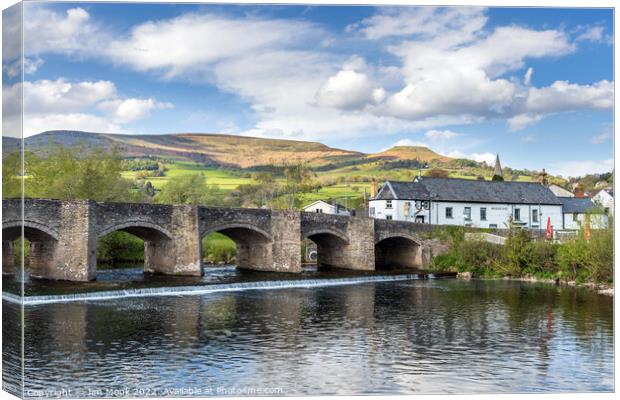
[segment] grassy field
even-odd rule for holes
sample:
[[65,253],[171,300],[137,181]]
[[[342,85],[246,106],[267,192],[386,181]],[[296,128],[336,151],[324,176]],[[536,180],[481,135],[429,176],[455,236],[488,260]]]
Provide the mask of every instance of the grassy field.
[[[252,183],[252,179],[240,177],[232,173],[225,170],[214,168],[206,168],[196,163],[182,161],[171,164],[166,164],[166,169],[165,176],[161,177],[149,177],[145,179],[151,182],[156,189],[160,189],[166,184],[168,180],[179,176],[200,173],[204,175],[208,185],[217,185],[223,191],[230,191],[242,184]],[[125,178],[134,179],[139,171],[126,171],[122,173]]]
[[[421,172],[423,176],[429,169],[414,170],[410,169],[382,169],[379,163],[375,162],[364,164],[344,167],[328,171],[317,172],[317,179],[328,184],[324,185],[318,192],[305,193],[301,196],[304,204],[317,200],[334,200],[344,205],[351,206],[357,206],[363,198],[365,189],[367,194],[370,194],[371,186],[370,182],[358,182],[375,177],[380,185],[384,179],[407,181],[411,180]],[[165,177],[147,177],[146,180],[151,182],[155,189],[162,189],[170,179],[185,175],[200,173],[204,175],[208,185],[215,185],[224,193],[236,189],[239,185],[257,183],[252,178],[242,176],[250,174],[211,167],[205,167],[198,163],[187,161],[177,161],[165,164],[166,168]],[[478,176],[485,176],[486,179],[490,179],[490,172],[484,169],[472,168],[465,171],[461,169],[446,169],[452,178],[474,179]],[[134,179],[139,171],[124,171],[123,176],[130,179]],[[531,176],[518,176],[517,181],[532,181]]]

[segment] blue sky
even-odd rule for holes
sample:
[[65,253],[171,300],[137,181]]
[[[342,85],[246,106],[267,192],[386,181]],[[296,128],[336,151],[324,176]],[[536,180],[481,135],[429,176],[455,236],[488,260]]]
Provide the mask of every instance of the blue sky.
[[[25,81],[23,87],[25,136],[54,128],[141,134],[157,133],[208,132],[317,141],[336,147],[375,153],[395,145],[425,145],[443,154],[489,161],[498,152],[504,164],[517,168],[544,169],[567,176],[612,169],[613,165],[613,43],[612,13],[610,9],[371,7],[345,6],[285,6],[166,4],[26,3],[24,13]],[[14,55],[5,49],[3,56],[3,76],[6,83],[15,78]],[[5,97],[18,88],[16,84],[4,84]]]

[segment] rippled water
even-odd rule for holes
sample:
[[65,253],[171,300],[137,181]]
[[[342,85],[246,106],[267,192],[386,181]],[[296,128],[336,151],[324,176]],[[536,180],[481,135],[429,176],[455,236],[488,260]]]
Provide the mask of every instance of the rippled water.
[[[25,395],[38,395],[51,390],[68,397],[164,395],[281,394],[375,394],[606,391],[613,391],[613,349],[612,298],[577,289],[515,282],[438,280],[379,283],[326,287],[232,292],[195,296],[147,298],[26,306],[25,311]],[[3,380],[8,381],[18,371],[19,330],[12,324],[19,315],[19,306],[4,302]]]

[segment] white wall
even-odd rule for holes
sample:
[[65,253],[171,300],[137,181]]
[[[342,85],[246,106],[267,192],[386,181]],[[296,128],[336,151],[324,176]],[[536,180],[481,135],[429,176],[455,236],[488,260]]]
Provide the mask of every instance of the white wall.
[[392,208],[387,208],[388,202],[387,200],[371,200],[369,203],[369,216],[374,218],[383,219],[387,219],[387,216],[392,216],[392,220],[399,220],[403,221],[416,222],[416,217],[424,217],[424,223],[429,223],[429,208],[424,208],[422,202],[410,200],[391,200]]
[[609,215],[613,216],[614,210],[614,200],[612,196],[604,190],[600,190],[592,199],[595,203],[599,204],[605,208],[609,208]]
[[[579,230],[583,226],[585,226],[585,213],[578,213],[576,222],[574,219],[574,213],[564,213],[564,229],[573,230]],[[607,227],[608,219],[606,215],[595,214],[591,216],[590,221],[590,225],[591,229],[603,229]]]
[[[520,219],[524,227],[546,229],[547,218],[551,216],[551,223],[554,229],[563,229],[562,205],[521,205],[486,203],[440,202],[431,202],[430,209],[417,214],[425,216],[425,223],[430,223],[434,225],[452,225],[469,226],[481,228],[488,228],[495,224],[498,229],[507,229],[510,216],[514,214],[515,209],[520,209]],[[391,215],[393,220],[414,221],[413,212],[415,208],[411,206],[409,215],[404,214],[404,202],[410,202],[413,206],[414,201],[404,200],[392,200],[392,209],[386,208],[387,200],[372,200],[369,206],[374,209],[374,213],[371,217],[382,219],[386,219],[386,215]],[[471,221],[466,221],[464,215],[465,207],[471,207]],[[538,209],[538,224],[532,220],[533,209]],[[486,208],[486,220],[481,220],[480,208]],[[452,218],[446,218],[446,211],[448,207],[452,207]]]

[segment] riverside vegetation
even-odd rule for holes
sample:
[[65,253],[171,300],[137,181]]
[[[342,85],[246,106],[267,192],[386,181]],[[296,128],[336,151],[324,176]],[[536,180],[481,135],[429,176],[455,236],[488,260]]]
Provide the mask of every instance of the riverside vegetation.
[[591,230],[589,240],[586,239],[585,229],[581,229],[576,236],[560,244],[545,240],[536,240],[529,231],[516,228],[509,229],[505,245],[499,245],[480,240],[465,240],[465,227],[449,227],[435,234],[449,240],[450,248],[447,253],[434,257],[431,266],[433,270],[449,270],[459,272],[470,272],[477,276],[496,277],[534,278],[548,280],[559,280],[564,282],[612,284],[613,278],[613,223],[611,220],[608,229]]
[[[89,199],[100,201],[145,202],[242,207],[267,207],[277,209],[299,209],[312,195],[324,190],[325,179],[318,176],[316,169],[304,163],[294,163],[264,168],[239,181],[235,190],[224,190],[217,184],[208,184],[209,178],[201,170],[192,170],[185,173],[173,173],[175,164],[168,160],[152,161],[123,159],[115,149],[92,149],[76,146],[49,145],[44,154],[28,152],[24,155],[24,193],[26,197],[65,199]],[[533,276],[539,278],[599,282],[610,282],[612,278],[613,254],[613,233],[611,228],[604,230],[593,230],[589,241],[585,240],[584,232],[580,232],[575,239],[561,245],[534,240],[526,230],[510,229],[506,246],[497,246],[490,243],[464,240],[464,228],[448,227],[436,232],[451,243],[450,252],[434,258],[433,269],[469,271],[482,276]],[[97,257],[100,263],[113,266],[142,261],[144,256],[143,240],[124,232],[114,232],[101,239],[98,244]],[[213,233],[203,240],[203,253],[207,263],[233,263],[236,249],[234,242],[224,235]],[[3,197],[20,197],[22,184],[19,153],[15,152],[3,156]],[[168,173],[167,182],[156,190],[147,178],[154,175],[158,180]],[[148,173],[128,177],[128,169],[131,173],[143,171]],[[24,251],[28,254],[28,242]]]

